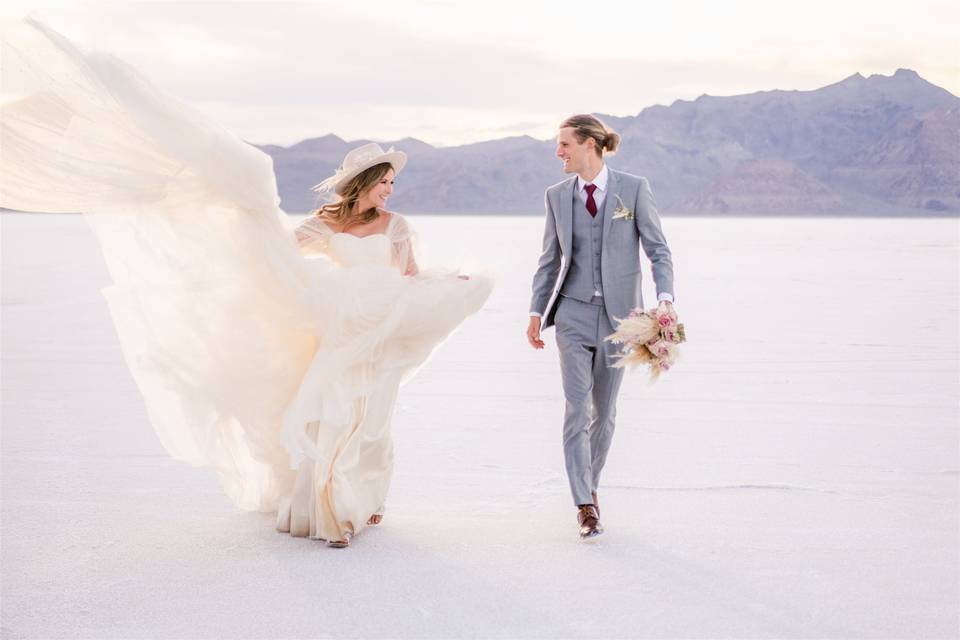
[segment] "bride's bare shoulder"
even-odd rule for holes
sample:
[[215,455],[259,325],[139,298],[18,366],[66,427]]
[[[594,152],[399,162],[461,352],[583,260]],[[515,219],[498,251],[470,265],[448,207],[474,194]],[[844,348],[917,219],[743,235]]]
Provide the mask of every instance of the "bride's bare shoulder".
[[405,217],[399,213],[385,210],[381,210],[383,215],[388,217],[386,227],[395,229],[406,228],[409,226]]
[[302,247],[309,245],[322,246],[329,238],[333,232],[326,224],[315,215],[311,215],[302,221],[294,228],[295,236],[299,245]]
[[331,230],[331,225],[317,214],[313,213],[306,218],[303,222],[302,225],[321,232]]

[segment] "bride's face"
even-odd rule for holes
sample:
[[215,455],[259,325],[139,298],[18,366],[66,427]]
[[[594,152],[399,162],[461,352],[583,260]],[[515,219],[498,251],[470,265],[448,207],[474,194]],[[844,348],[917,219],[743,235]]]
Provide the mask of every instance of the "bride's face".
[[395,171],[391,168],[387,172],[374,186],[360,196],[358,203],[359,210],[363,211],[373,207],[385,209],[387,198],[392,194]]

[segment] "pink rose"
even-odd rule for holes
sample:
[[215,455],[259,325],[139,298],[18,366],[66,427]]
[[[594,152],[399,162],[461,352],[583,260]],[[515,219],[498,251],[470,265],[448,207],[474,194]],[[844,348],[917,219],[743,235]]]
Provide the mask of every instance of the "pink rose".
[[652,353],[656,356],[660,358],[666,357],[670,352],[669,345],[665,342],[661,340],[658,340],[649,347]]
[[672,326],[676,324],[677,317],[675,313],[671,312],[659,314],[658,315],[657,319],[660,327],[663,328]]

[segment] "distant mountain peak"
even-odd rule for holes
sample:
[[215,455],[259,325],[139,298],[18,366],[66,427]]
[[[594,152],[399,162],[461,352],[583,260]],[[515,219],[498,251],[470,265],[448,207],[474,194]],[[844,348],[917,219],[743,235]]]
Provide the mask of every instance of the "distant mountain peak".
[[900,77],[914,79],[920,79],[920,76],[915,70],[903,68],[898,68],[894,74],[894,77]]
[[927,82],[915,70],[904,68],[898,68],[892,75],[886,75],[879,73],[871,74],[867,79],[858,72],[844,80],[844,82],[855,79],[860,80],[865,80],[870,83],[887,82],[894,80],[902,82],[906,81],[913,82],[919,81],[925,83]]
[[[385,141],[377,141],[384,148],[392,147],[399,151],[402,151],[408,154],[412,154],[435,149],[433,145],[413,137],[408,136],[397,140]],[[354,145],[360,141],[353,141],[349,144]]]
[[412,136],[408,136],[396,141],[399,144],[404,144],[425,145],[431,147],[433,146],[428,143]]
[[333,134],[327,134],[327,135],[315,138],[308,138],[293,145],[288,149],[296,149],[305,151],[309,150],[314,151],[320,151],[339,147],[346,143],[344,140]]
[[[769,90],[731,96],[703,94],[692,100],[677,99],[669,106],[651,105],[634,116],[598,115],[623,136],[623,144],[614,160],[616,168],[648,177],[664,211],[783,214],[792,213],[921,213],[942,215],[960,213],[960,147],[957,143],[960,98],[922,78],[915,70],[901,68],[886,75],[854,73],[837,82],[817,89]],[[393,205],[406,212],[542,213],[542,189],[562,177],[552,157],[553,143],[522,135],[449,147],[436,147],[412,138],[379,142],[416,156]],[[310,186],[333,171],[347,150],[367,140],[346,141],[332,134],[303,141],[288,149],[272,146],[261,147],[274,158],[280,194],[287,210],[307,211],[316,205]]]
[[330,133],[323,136],[307,139],[303,142],[311,141],[324,142],[332,142],[341,143],[345,140],[334,134]]

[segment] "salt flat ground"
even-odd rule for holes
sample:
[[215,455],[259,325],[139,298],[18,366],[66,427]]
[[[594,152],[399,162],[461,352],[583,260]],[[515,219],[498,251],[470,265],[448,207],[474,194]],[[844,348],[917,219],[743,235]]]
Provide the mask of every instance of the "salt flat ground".
[[499,271],[499,284],[485,309],[461,328],[402,392],[395,419],[396,470],[385,520],[342,551],[274,532],[272,515],[238,511],[222,494],[212,473],[167,458],[149,424],[122,359],[100,289],[108,280],[96,243],[80,216],[2,215],[2,634],[4,638],[254,638],[277,637],[374,638],[946,638],[958,636],[958,278],[957,220],[748,219],[667,219],[663,222],[676,259],[677,307],[690,335],[680,365],[652,387],[639,372],[627,377],[620,400],[618,428],[600,492],[607,533],[594,545],[579,544],[559,448],[562,396],[552,331],[545,352],[535,352],[524,343],[529,283],[538,252],[541,222],[538,218],[413,218],[433,256],[446,260],[469,255]]

